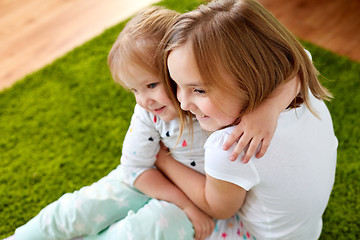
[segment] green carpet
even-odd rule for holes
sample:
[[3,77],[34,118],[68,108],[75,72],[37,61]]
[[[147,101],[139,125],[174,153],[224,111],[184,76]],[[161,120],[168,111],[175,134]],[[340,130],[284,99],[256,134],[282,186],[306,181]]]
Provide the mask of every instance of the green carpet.
[[[1,160],[0,179],[0,238],[10,235],[16,228],[29,220],[48,204],[67,192],[71,192],[83,186],[91,184],[107,174],[119,164],[122,142],[128,126],[135,102],[133,95],[113,83],[106,62],[107,55],[118,34],[125,24],[121,23],[81,46],[75,49],[46,67],[26,77],[11,88],[0,93],[0,156]],[[332,114],[336,134],[339,140],[338,161],[335,185],[324,218],[324,226],[321,239],[360,239],[360,140],[359,114],[360,110],[360,64],[334,54],[308,43],[303,44],[312,53],[314,61],[323,76],[321,80],[328,86],[335,96],[334,100],[327,104]],[[187,0],[162,1],[160,4],[182,12],[195,7],[198,2]]]

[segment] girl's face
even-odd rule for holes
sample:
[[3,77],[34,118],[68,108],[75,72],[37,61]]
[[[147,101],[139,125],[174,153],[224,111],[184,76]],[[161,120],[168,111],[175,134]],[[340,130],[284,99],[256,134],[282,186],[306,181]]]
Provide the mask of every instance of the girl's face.
[[160,77],[157,76],[146,71],[139,67],[129,67],[126,71],[134,74],[130,75],[132,76],[124,74],[120,76],[126,87],[130,89],[134,93],[136,100],[138,104],[149,112],[160,117],[164,121],[170,121],[178,117],[177,111],[169,98],[166,93]]
[[[224,93],[218,92],[222,98],[222,103],[221,107],[214,104],[210,97],[207,94],[207,90],[203,87],[202,78],[199,70],[190,44],[186,44],[171,51],[168,57],[168,67],[171,78],[177,83],[177,97],[181,104],[182,109],[192,112],[196,117],[203,129],[209,131],[214,131],[226,126],[230,125],[236,121],[241,111],[241,103]],[[229,87],[231,87],[231,81],[224,76],[225,83],[228,80]]]

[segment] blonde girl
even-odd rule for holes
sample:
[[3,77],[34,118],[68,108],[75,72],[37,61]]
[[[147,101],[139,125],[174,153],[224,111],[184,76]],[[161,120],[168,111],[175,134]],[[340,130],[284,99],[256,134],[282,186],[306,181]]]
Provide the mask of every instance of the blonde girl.
[[[164,57],[165,73],[168,73],[166,87],[173,101],[179,100],[181,109],[186,112],[180,111],[184,119],[194,114],[203,129],[214,132],[205,143],[205,167],[206,177],[184,168],[176,162],[165,158],[169,156],[162,151],[156,165],[160,169],[200,208],[209,215],[219,219],[233,217],[239,220],[236,225],[217,224],[216,229],[209,239],[316,239],[320,236],[322,225],[322,215],[326,207],[334,182],[337,147],[338,143],[334,133],[330,114],[323,101],[332,97],[317,79],[317,72],[310,59],[299,42],[262,6],[254,0],[219,0],[211,2],[181,16],[164,39]],[[247,165],[238,160],[233,162],[228,160],[230,153],[221,148],[233,130],[239,118],[252,111],[265,102],[273,91],[286,84],[295,76],[299,77],[300,91],[285,111],[280,114],[275,133],[266,153],[262,159],[252,158]]]

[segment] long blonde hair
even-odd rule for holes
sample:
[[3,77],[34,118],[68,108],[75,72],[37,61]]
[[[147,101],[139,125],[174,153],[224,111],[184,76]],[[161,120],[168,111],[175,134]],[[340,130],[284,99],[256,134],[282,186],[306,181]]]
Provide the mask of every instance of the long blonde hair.
[[[217,0],[204,5],[200,5],[197,9],[180,16],[163,41],[163,66],[166,81],[165,86],[173,101],[176,101],[176,87],[171,80],[167,70],[167,57],[172,50],[187,43],[191,44],[198,68],[202,76],[202,80],[207,92],[215,104],[221,105],[221,96],[214,89],[219,89],[224,93],[234,97],[244,104],[241,115],[251,111],[277,87],[298,75],[301,85],[300,93],[290,107],[294,107],[298,104],[304,102],[311,111],[315,114],[310,105],[308,88],[316,98],[329,100],[331,95],[326,88],[321,85],[317,78],[318,72],[307,55],[303,47],[291,33],[277,21],[275,17],[261,5],[253,0]],[[232,83],[226,82],[222,77],[224,72],[233,79]],[[178,112],[185,118],[189,113]]]
[[120,77],[120,72],[126,72],[131,75],[133,74],[128,69],[129,65],[134,65],[156,76],[161,76],[159,64],[161,57],[161,53],[159,56],[158,47],[166,32],[174,22],[176,18],[180,15],[178,12],[158,6],[152,6],[140,12],[129,21],[121,32],[110,50],[107,61],[114,81],[125,87]]

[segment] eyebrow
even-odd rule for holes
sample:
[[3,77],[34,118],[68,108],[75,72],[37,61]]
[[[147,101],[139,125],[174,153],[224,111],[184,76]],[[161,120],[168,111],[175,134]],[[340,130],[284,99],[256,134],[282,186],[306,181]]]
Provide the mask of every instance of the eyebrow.
[[188,84],[187,84],[184,86],[191,87],[201,87],[204,85],[200,84],[190,83]]
[[[183,86],[187,87],[203,87],[203,84],[195,82],[196,83],[188,83]],[[179,85],[177,81],[172,78],[172,81],[176,83],[178,85]]]

